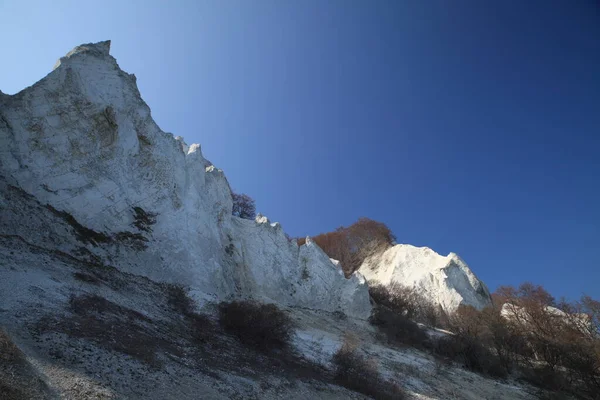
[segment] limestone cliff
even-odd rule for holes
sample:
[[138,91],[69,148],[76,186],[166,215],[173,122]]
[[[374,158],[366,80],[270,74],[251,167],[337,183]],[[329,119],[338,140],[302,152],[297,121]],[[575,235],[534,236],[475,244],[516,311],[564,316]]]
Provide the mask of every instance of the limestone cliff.
[[455,252],[443,257],[428,247],[416,247],[404,244],[398,244],[366,260],[359,270],[370,284],[378,284],[386,286],[396,283],[413,288],[434,304],[439,304],[448,313],[454,312],[461,304],[468,305],[480,309],[491,304],[491,297],[489,291],[484,283],[478,279],[465,262]]
[[[243,296],[287,305],[342,312],[354,317],[367,318],[371,311],[366,283],[359,276],[347,280],[313,242],[300,247],[287,239],[280,226],[261,216],[255,221],[242,220],[231,215],[232,203],[231,191],[224,173],[203,157],[199,144],[187,145],[182,138],[163,132],[152,119],[150,110],[139,94],[135,76],[124,72],[109,53],[110,41],[78,46],[58,61],[53,71],[37,83],[14,95],[0,94],[0,172],[2,184],[0,235],[14,236],[43,247],[116,267],[123,271],[152,279],[189,285],[198,300],[212,300]],[[49,227],[45,223],[57,218],[66,222],[65,228]],[[27,197],[27,201],[15,200],[15,191]]]

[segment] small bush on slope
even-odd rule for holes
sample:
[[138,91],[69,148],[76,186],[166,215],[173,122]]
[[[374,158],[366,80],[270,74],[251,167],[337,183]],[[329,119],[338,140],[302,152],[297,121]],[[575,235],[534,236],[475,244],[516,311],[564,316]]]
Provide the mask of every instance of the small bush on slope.
[[502,366],[499,359],[486,347],[479,342],[477,338],[459,335],[449,335],[438,340],[435,349],[435,354],[458,362],[471,371],[497,378],[507,378],[507,372]]
[[38,329],[42,332],[52,331],[65,333],[70,337],[88,340],[105,349],[125,354],[153,368],[159,369],[162,365],[157,356],[159,350],[168,349],[175,353],[174,346],[169,345],[155,335],[151,328],[154,321],[139,312],[122,306],[97,295],[85,294],[78,296],[72,295],[69,302],[70,317],[41,324]]
[[80,272],[76,272],[72,274],[74,278],[79,281],[91,284],[96,284],[100,282],[100,280],[92,275],[85,273]]
[[[375,308],[369,322],[378,328],[387,338],[388,342],[398,345],[406,345],[418,348],[430,350],[439,358],[458,362],[466,368],[472,371],[498,378],[505,378],[508,372],[501,360],[490,348],[490,343],[488,343],[489,331],[483,324],[489,322],[482,317],[483,314],[472,308],[461,308],[453,317],[455,335],[447,336],[433,341],[412,319],[419,313],[419,304],[411,302],[410,296],[402,295],[405,293],[378,287],[375,298],[380,304]],[[481,332],[486,328],[485,335]]]
[[377,367],[374,361],[369,361],[359,354],[356,344],[347,338],[342,346],[334,355],[332,361],[335,366],[335,381],[339,384],[349,389],[372,397],[376,399],[402,399],[406,398],[405,394],[401,388],[393,382],[387,381],[379,374]]
[[431,326],[439,327],[441,322],[446,318],[440,306],[437,310],[432,302],[413,288],[402,285],[396,282],[389,286],[377,285],[369,286],[369,293],[373,300],[378,304],[384,306],[405,317],[410,320],[416,321]]
[[234,335],[244,344],[262,351],[267,351],[273,349],[281,349],[287,347],[292,336],[294,327],[292,321],[286,314],[273,304],[263,304],[246,301],[234,301],[232,302],[223,302],[219,304],[219,323],[225,331]]
[[451,317],[453,335],[441,339],[434,348],[436,355],[459,362],[471,370],[495,377],[504,377],[513,372],[521,379],[546,391],[551,391],[562,395],[567,394],[586,399],[600,399],[600,303],[586,296],[580,302],[556,304],[550,294],[543,287],[525,283],[518,288],[502,287],[493,295],[497,307],[489,307],[479,311],[471,307],[461,306]]
[[23,354],[11,340],[9,336],[0,328],[0,398],[3,400],[18,400],[41,399],[46,399],[50,398],[49,391],[44,383],[34,375],[34,372],[25,359]]
[[452,329],[455,334],[440,338],[437,342],[434,351],[436,355],[448,358],[461,364],[469,370],[497,378],[505,378],[509,373],[509,364],[501,358],[502,352],[498,352],[494,342],[495,326],[492,322],[492,312],[481,312],[472,307],[461,306],[454,314],[451,319]]
[[369,321],[373,325],[377,327],[387,338],[390,343],[401,345],[407,345],[417,347],[427,347],[428,343],[428,336],[417,324],[404,316],[385,307],[379,306],[374,309]]
[[163,288],[166,293],[168,303],[170,307],[184,318],[185,322],[189,325],[191,337],[194,343],[199,344],[207,343],[211,338],[214,333],[214,327],[212,322],[207,316],[196,312],[194,301],[190,298],[186,289],[182,285],[172,284],[163,284]]
[[193,300],[189,297],[187,292],[185,288],[181,285],[173,284],[163,284],[163,287],[166,293],[168,303],[173,309],[179,313],[184,316],[188,316],[194,313],[195,309]]
[[583,398],[596,399],[600,398],[600,302],[584,295],[580,301],[568,302],[564,300],[557,304],[554,299],[543,287],[526,282],[515,288],[508,286],[500,287],[493,296],[498,309],[505,303],[508,314],[504,324],[524,341],[526,349],[531,355],[521,360],[521,365],[524,370],[523,379],[543,387],[570,393]]

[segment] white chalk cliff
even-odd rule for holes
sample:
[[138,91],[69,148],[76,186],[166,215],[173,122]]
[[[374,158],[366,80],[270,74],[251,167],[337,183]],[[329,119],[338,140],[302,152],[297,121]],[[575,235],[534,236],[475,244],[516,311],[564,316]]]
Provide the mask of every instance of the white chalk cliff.
[[121,70],[113,57],[109,55],[110,41],[78,46],[58,61],[53,71],[37,83],[14,95],[0,94],[0,204],[1,208],[0,235],[74,257],[113,266],[123,271],[161,281],[187,284],[199,301],[239,297],[248,297],[287,305],[342,312],[357,318],[367,318],[371,311],[367,286],[359,273],[348,280],[320,249],[310,241],[300,247],[287,239],[281,227],[260,216],[254,222],[233,217],[231,191],[224,173],[203,157],[199,144],[187,145],[182,138],[163,132],[152,119],[149,108],[140,96],[135,77]]
[[398,244],[380,253],[375,255],[365,261],[359,270],[371,285],[380,285],[387,286],[396,283],[413,288],[435,304],[440,304],[444,311],[451,313],[461,305],[469,305],[479,309],[492,304],[489,291],[483,282],[479,280],[462,259],[455,252],[443,257],[428,247],[419,247],[403,244]]

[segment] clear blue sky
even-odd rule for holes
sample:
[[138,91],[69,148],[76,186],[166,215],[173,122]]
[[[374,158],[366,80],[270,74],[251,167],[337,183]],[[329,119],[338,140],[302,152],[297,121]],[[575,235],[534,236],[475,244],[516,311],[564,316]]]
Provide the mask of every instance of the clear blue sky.
[[112,39],[112,53],[125,71],[136,73],[140,90],[162,129],[202,144],[205,156],[225,171],[233,187],[256,198],[259,211],[280,222],[292,236],[324,232],[366,216],[388,223],[401,242],[430,247],[441,253],[458,252],[490,287],[530,280],[546,286],[555,296],[578,297],[583,291],[600,298],[600,6],[594,0],[495,1],[320,0],[192,1],[18,1],[0,1],[0,36],[2,43],[0,90],[11,94],[47,75],[56,60],[77,44]]

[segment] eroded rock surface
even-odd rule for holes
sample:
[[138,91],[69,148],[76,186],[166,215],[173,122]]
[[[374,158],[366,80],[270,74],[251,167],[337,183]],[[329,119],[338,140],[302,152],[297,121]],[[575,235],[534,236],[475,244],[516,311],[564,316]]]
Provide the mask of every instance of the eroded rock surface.
[[[199,144],[187,145],[182,138],[163,132],[152,119],[150,109],[140,96],[135,77],[122,71],[109,53],[110,41],[78,46],[58,61],[53,71],[37,83],[12,96],[0,94],[0,172],[4,187],[22,191],[31,198],[31,205],[40,213],[23,222],[23,204],[11,202],[10,195],[3,192],[0,234],[17,235],[24,240],[65,252],[76,257],[85,256],[101,263],[113,265],[123,271],[161,281],[182,283],[193,288],[197,299],[215,300],[237,296],[251,297],[287,305],[342,312],[354,317],[367,318],[371,310],[366,283],[358,277],[347,280],[313,243],[299,247],[287,240],[280,226],[260,217],[255,221],[241,220],[231,215],[232,204],[231,191],[224,173],[203,157]],[[40,221],[54,218],[66,222],[66,230],[75,232],[76,241]]]
[[449,313],[454,312],[461,304],[468,305],[481,309],[491,304],[491,297],[489,291],[484,283],[478,279],[465,262],[455,252],[443,257],[428,247],[419,247],[403,244],[398,244],[366,260],[359,270],[371,284],[378,284],[386,286],[396,283],[413,288],[435,304],[440,304],[444,310]]

